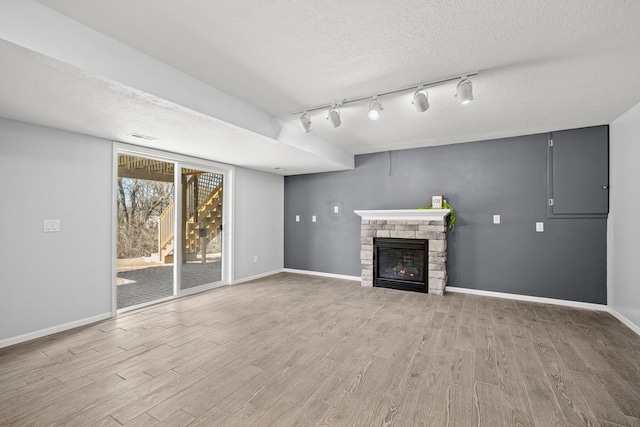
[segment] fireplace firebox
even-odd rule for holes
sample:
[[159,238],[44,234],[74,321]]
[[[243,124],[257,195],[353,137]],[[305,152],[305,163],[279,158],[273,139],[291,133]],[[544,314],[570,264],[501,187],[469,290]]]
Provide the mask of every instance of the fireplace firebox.
[[373,286],[420,292],[428,292],[428,240],[418,239],[374,238],[374,277]]

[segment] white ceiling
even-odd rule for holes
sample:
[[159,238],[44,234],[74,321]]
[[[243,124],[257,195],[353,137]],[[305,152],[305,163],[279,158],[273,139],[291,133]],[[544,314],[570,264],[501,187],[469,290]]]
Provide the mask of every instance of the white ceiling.
[[[472,77],[475,101],[462,107],[454,99],[455,81],[429,90],[431,108],[423,114],[416,113],[410,103],[411,93],[382,98],[383,116],[375,123],[366,118],[366,102],[350,104],[342,109],[342,126],[334,130],[325,119],[326,111],[313,112],[314,135],[352,154],[479,140],[609,123],[640,101],[640,1],[540,0],[523,1],[499,0],[438,1],[414,0],[305,1],[285,0],[258,1],[54,0],[38,0],[45,5],[108,36],[273,115],[276,119],[297,126],[297,118],[289,112],[354,97],[369,95],[478,70],[480,75]],[[190,123],[212,138],[219,131],[226,139],[234,137],[217,118],[148,100],[129,106],[143,112],[153,135],[173,142],[180,133],[181,120],[167,121],[163,112],[172,109],[189,117]],[[300,153],[283,143],[281,152],[260,153],[256,169],[271,170],[278,160],[291,166],[302,157],[309,161],[285,174],[336,169],[336,165],[306,152]],[[97,120],[93,131],[80,129],[76,131],[117,139],[115,135],[104,135],[110,122]],[[99,95],[121,101],[118,85],[103,84]],[[198,156],[236,164],[240,163],[200,150]],[[73,117],[59,117],[53,124],[64,129]],[[244,129],[235,129],[235,133],[249,139],[263,136],[247,136]],[[184,148],[177,144],[166,149],[181,152]],[[130,91],[129,95],[139,101],[145,97]],[[111,133],[119,132],[117,119]],[[4,110],[12,110],[8,101]],[[73,71],[69,83],[73,85]]]
[[[0,79],[0,86],[3,100],[0,104],[0,117],[22,119],[42,125],[152,148],[159,148],[178,153],[280,174],[295,174],[344,169],[333,162],[305,151],[292,149],[283,143],[254,132],[250,132],[207,115],[192,110],[114,81],[96,76],[89,72],[0,39],[0,58],[13,58],[2,65],[1,75],[13,77]],[[161,137],[160,142],[148,142],[127,136],[133,130],[144,135]]]

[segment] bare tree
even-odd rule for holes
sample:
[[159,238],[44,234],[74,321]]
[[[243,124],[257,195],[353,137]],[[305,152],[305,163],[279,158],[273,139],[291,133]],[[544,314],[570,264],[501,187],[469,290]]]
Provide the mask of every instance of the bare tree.
[[118,242],[117,255],[118,259],[129,258],[135,258],[149,255],[157,250],[158,217],[166,209],[173,199],[173,183],[149,180],[125,178],[118,178],[117,207],[118,231]]

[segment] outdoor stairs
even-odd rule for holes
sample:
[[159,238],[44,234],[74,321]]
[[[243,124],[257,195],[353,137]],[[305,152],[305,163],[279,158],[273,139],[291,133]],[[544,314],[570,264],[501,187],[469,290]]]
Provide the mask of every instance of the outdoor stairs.
[[[202,249],[202,239],[200,235],[200,229],[204,229],[205,241],[210,242],[221,233],[223,201],[223,189],[221,176],[214,174],[195,175],[188,181],[185,187],[186,200],[185,207],[187,211],[186,230],[184,238],[185,251],[184,255],[187,260],[196,258]],[[159,228],[158,249],[160,261],[166,263],[173,263],[175,250],[173,225],[174,221],[174,207],[172,202],[159,217]]]
[[185,236],[186,242],[187,253],[198,253],[201,249],[201,239],[199,233],[200,228],[206,228],[206,241],[209,242],[219,234],[222,223],[222,190],[221,187],[218,191],[214,191],[207,200],[198,210],[198,214],[191,217],[187,220],[187,235]]

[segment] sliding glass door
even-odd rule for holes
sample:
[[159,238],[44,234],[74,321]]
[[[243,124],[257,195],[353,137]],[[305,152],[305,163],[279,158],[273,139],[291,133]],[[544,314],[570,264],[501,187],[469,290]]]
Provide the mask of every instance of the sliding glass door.
[[116,193],[117,221],[116,300],[117,310],[130,309],[164,299],[208,289],[224,283],[225,237],[223,233],[223,224],[225,205],[223,192],[226,182],[224,170],[208,169],[197,163],[182,163],[179,159],[174,161],[161,157],[146,156],[144,151],[120,150],[117,156],[117,176]]
[[122,309],[162,299],[174,295],[173,241],[164,234],[160,224],[174,211],[174,163],[138,156],[118,154],[117,196],[117,279],[117,309]]
[[223,215],[223,175],[218,173],[186,168],[181,168],[182,201],[181,218],[182,239],[181,244],[180,289],[185,290],[204,285],[220,282],[222,278],[223,237],[222,233]]

